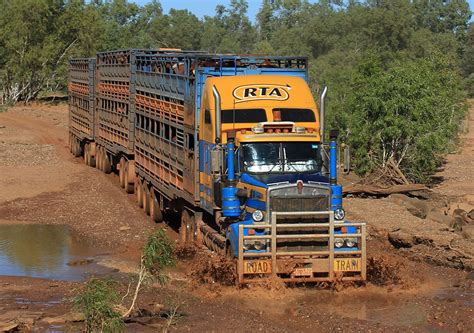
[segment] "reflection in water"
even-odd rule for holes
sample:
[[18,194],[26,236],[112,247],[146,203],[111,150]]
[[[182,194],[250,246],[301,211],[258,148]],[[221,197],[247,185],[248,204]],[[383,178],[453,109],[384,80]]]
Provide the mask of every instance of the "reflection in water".
[[69,266],[68,262],[80,259],[86,255],[87,247],[82,243],[77,241],[66,226],[54,225],[24,225],[0,225],[0,275],[25,276],[58,279],[75,280],[82,279],[84,272],[84,268]]
[[[65,226],[41,225],[5,225],[0,228],[0,258],[1,263],[11,267],[16,266],[15,270],[23,270],[26,275],[40,274],[45,272],[54,270],[63,264],[68,256],[68,247],[70,244],[69,232]],[[6,273],[2,266],[2,274]]]

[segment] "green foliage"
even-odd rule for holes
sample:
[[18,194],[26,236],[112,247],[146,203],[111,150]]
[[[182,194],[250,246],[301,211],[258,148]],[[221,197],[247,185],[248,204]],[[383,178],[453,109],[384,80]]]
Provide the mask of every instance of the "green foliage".
[[74,305],[77,310],[83,312],[85,316],[86,332],[118,332],[122,330],[124,323],[121,314],[114,310],[114,305],[118,303],[120,299],[115,287],[115,282],[111,280],[92,278],[86,285],[84,290],[74,298]]
[[142,261],[145,268],[148,272],[154,275],[158,275],[163,269],[167,267],[171,267],[175,265],[174,249],[174,245],[167,235],[165,229],[160,229],[150,235],[144,247],[142,257]]
[[448,152],[453,143],[453,139],[458,132],[466,109],[462,102],[464,97],[460,92],[461,81],[450,60],[438,53],[429,58],[413,60],[406,59],[394,62],[384,69],[379,58],[372,54],[360,62],[358,70],[352,81],[353,94],[348,105],[352,112],[349,128],[351,134],[350,141],[355,153],[356,170],[361,174],[365,174],[379,167],[384,167],[391,161],[401,169],[410,180],[417,181],[426,181],[428,175],[432,174],[440,163],[442,155]]
[[[466,90],[469,96],[474,97],[474,26],[469,21],[471,14],[467,1],[423,0],[322,0],[318,1],[298,0],[263,0],[254,25],[247,15],[248,0],[232,0],[228,6],[218,5],[214,15],[200,19],[189,11],[172,9],[166,14],[158,0],[153,0],[142,6],[127,0],[88,1],[78,0],[51,1],[47,0],[0,0],[0,104],[35,99],[41,92],[60,91],[66,88],[68,57],[93,57],[97,51],[124,48],[176,48],[202,50],[210,52],[308,56],[310,60],[310,86],[317,97],[322,85],[328,85],[326,128],[337,128],[357,146],[355,159],[358,171],[363,174],[387,163],[383,151],[388,149],[395,156],[406,156],[401,159],[400,166],[414,180],[425,179],[457,136],[460,112],[461,90]],[[386,128],[377,132],[378,140],[394,139],[399,136],[408,136],[404,142],[389,146],[376,144],[371,131],[382,129],[386,121]],[[433,133],[429,134],[433,112],[429,110],[428,103],[432,108],[441,111],[433,115],[441,122]],[[411,150],[433,150],[421,159],[407,156]],[[413,138],[415,133],[428,133],[418,138]],[[412,93],[406,93],[412,89],[422,89]],[[450,114],[450,105],[456,105]]]

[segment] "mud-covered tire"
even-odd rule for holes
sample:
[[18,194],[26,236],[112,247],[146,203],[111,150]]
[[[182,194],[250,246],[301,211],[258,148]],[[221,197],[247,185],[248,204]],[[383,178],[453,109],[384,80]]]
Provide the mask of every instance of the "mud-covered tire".
[[69,135],[68,147],[71,154],[73,153],[73,137],[71,133]]
[[101,147],[97,147],[96,153],[97,159],[96,164],[96,168],[101,171],[102,171],[102,149]]
[[196,215],[198,216],[194,216],[193,225],[194,225],[193,229],[194,233],[194,238],[195,244],[199,246],[204,245],[203,237],[202,233],[200,229],[200,224],[203,223],[202,218],[199,218],[200,215]]
[[137,205],[141,208],[143,208],[143,195],[142,182],[138,177],[135,183],[135,189],[136,199]]
[[130,180],[129,161],[126,161],[124,164],[124,186],[126,193],[133,194],[134,192],[134,182]]
[[88,165],[89,167],[90,163],[90,146],[87,142],[84,146],[84,164]]
[[77,139],[74,139],[74,156],[76,157],[80,157],[82,154],[80,143]]
[[188,211],[184,209],[181,215],[181,222],[179,231],[181,244],[185,244],[190,242],[191,237],[190,236],[190,216]]
[[98,155],[94,155],[94,157],[91,152],[92,150],[91,146],[89,146],[89,166],[94,167],[96,166],[96,156]]
[[234,259],[234,255],[232,247],[229,241],[227,241],[225,251],[225,255],[227,258]]
[[159,198],[156,193],[156,191],[152,188],[150,192],[150,216],[152,221],[158,223],[162,222],[163,221],[163,217],[161,209],[159,202]]
[[112,170],[112,167],[105,148],[103,148],[102,150],[102,154],[103,162],[102,160],[103,168],[103,172],[107,174],[110,174]]
[[126,162],[124,158],[122,157],[120,160],[118,167],[119,171],[119,182],[121,187],[124,188],[125,188],[125,164]]
[[142,184],[143,202],[143,209],[146,214],[149,214],[150,212],[150,191],[146,183],[144,181]]

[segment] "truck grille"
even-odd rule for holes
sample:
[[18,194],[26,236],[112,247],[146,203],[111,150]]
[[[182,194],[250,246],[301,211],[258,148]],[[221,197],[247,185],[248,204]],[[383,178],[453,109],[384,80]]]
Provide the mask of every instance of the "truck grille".
[[270,205],[273,211],[287,212],[296,211],[323,211],[327,210],[329,205],[328,200],[328,196],[324,195],[317,195],[319,196],[305,197],[272,197]]

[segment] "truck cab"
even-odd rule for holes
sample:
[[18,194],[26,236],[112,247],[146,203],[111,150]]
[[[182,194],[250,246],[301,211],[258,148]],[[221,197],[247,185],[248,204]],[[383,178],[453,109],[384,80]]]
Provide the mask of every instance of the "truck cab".
[[[226,235],[227,252],[238,259],[239,282],[245,283],[247,279],[268,274],[276,274],[285,279],[296,281],[321,281],[331,279],[340,272],[348,279],[365,279],[364,251],[362,242],[365,225],[346,222],[342,202],[342,189],[336,180],[336,139],[330,142],[330,166],[323,165],[323,147],[319,113],[308,85],[302,77],[283,75],[241,75],[207,78],[204,85],[199,128],[201,205],[212,210],[216,218],[216,223]],[[328,166],[331,171],[329,178],[325,171]],[[344,253],[342,258],[338,253]]]

